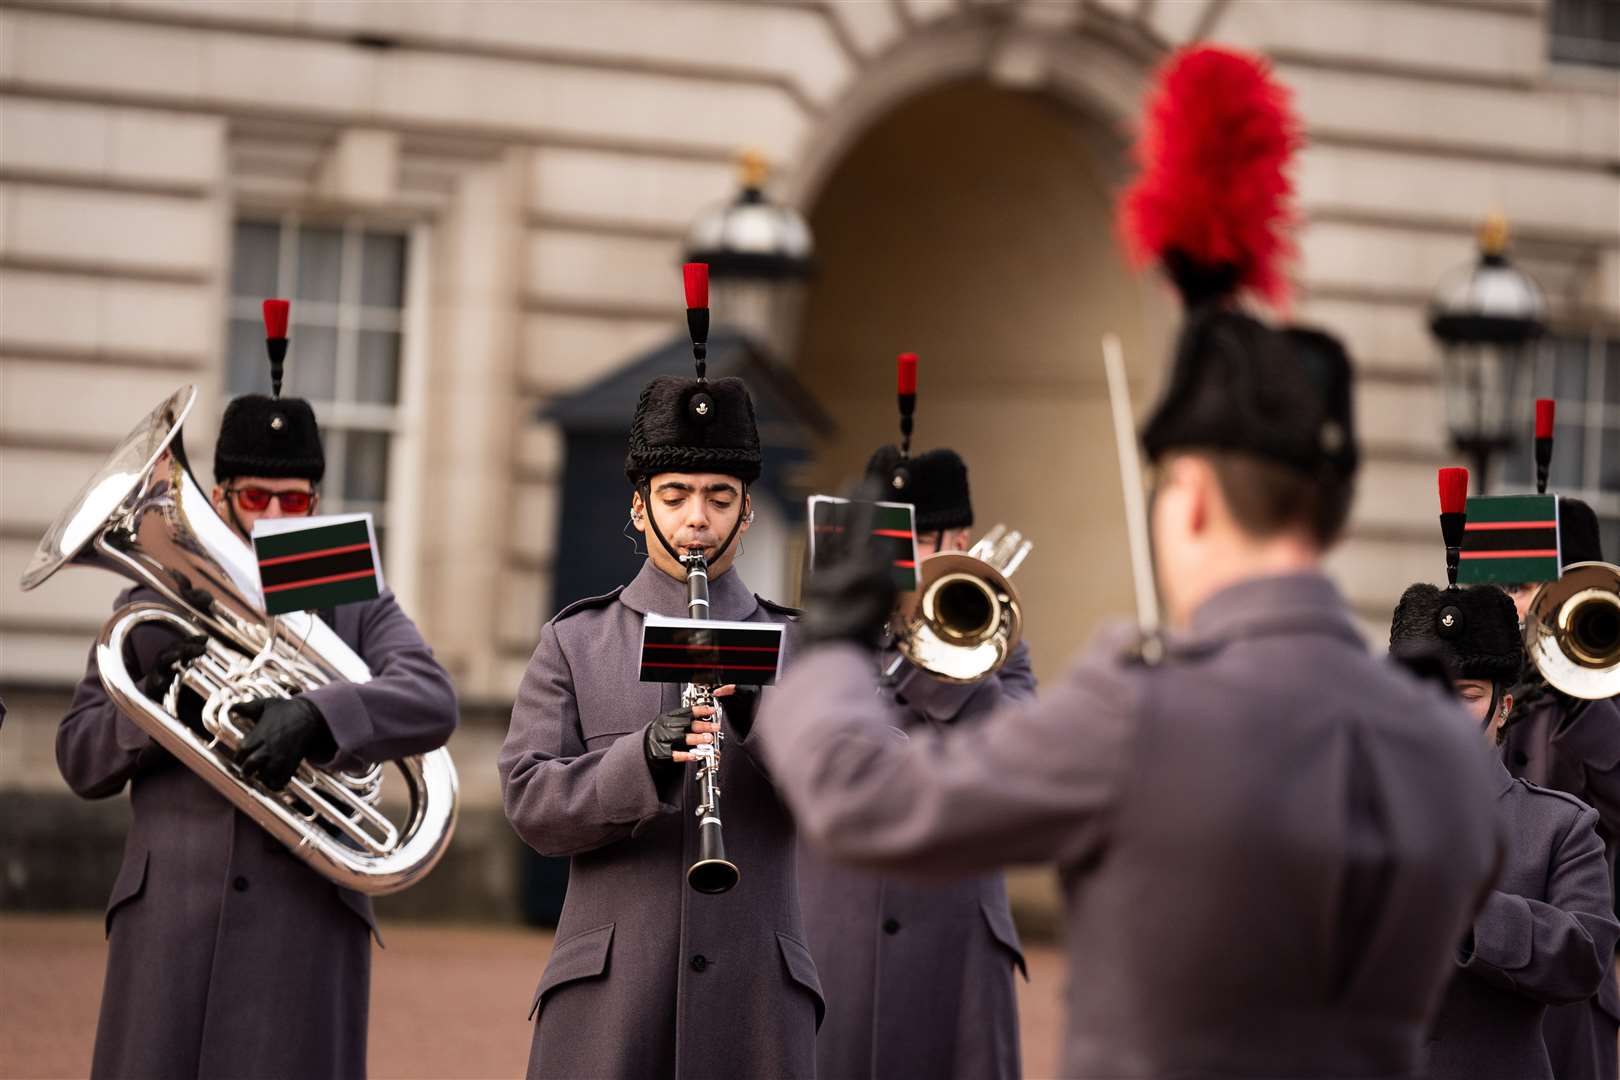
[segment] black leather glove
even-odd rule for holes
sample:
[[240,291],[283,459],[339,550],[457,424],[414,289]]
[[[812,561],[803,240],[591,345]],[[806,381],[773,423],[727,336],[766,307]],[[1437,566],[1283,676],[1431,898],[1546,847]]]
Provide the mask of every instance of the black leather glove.
[[888,555],[875,547],[870,540],[876,508],[872,503],[883,498],[885,493],[870,480],[854,490],[852,511],[840,543],[841,551],[810,574],[804,593],[804,615],[799,624],[810,643],[848,641],[875,651],[880,646],[898,598]]
[[235,714],[253,718],[256,722],[244,739],[239,752],[239,765],[244,776],[254,778],[271,790],[284,789],[303,759],[325,760],[335,754],[336,746],[326,722],[315,705],[303,697],[257,699],[235,706]]
[[684,740],[696,718],[691,707],[682,707],[660,715],[646,729],[644,739],[644,752],[650,768],[661,769],[674,765],[673,752],[690,750]]
[[141,690],[148,698],[159,703],[163,701],[179,667],[196,659],[206,652],[209,640],[206,635],[199,634],[179,638],[158,652],[142,679]]

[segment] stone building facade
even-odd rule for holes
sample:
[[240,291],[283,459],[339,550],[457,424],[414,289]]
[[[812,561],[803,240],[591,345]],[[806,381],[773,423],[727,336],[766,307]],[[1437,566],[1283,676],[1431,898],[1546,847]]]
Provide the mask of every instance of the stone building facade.
[[25,596],[14,585],[41,532],[123,432],[177,384],[198,383],[203,403],[186,442],[203,463],[224,400],[260,379],[253,301],[271,293],[294,296],[293,390],[317,398],[334,447],[328,506],[377,512],[390,581],[458,682],[467,718],[453,745],[465,786],[460,882],[489,912],[510,910],[514,871],[492,767],[510,699],[550,605],[557,544],[619,540],[570,536],[556,513],[561,440],[535,413],[678,330],[681,238],[698,212],[735,191],[734,154],[752,146],[777,164],[772,196],[805,212],[817,236],[818,265],[787,360],[840,425],[819,466],[827,483],[892,434],[891,356],[907,348],[924,356],[917,444],[954,443],[968,457],[984,525],[1007,519],[1038,542],[1024,570],[1038,670],[1053,677],[1102,616],[1131,610],[1123,520],[1096,341],[1106,329],[1124,336],[1139,410],[1152,396],[1176,314],[1163,286],[1125,271],[1112,238],[1110,198],[1126,175],[1129,128],[1150,71],[1169,49],[1199,38],[1266,52],[1294,91],[1311,140],[1296,170],[1303,218],[1297,316],[1344,335],[1361,367],[1358,407],[1369,456],[1350,536],[1332,568],[1374,632],[1405,583],[1439,574],[1431,470],[1445,459],[1444,414],[1423,306],[1443,272],[1472,258],[1474,225],[1494,208],[1514,223],[1518,258],[1548,288],[1559,337],[1542,377],[1557,386],[1572,432],[1554,484],[1583,490],[1620,523],[1620,71],[1604,41],[1563,48],[1578,0],[561,0],[539,3],[378,0],[8,0],[0,9],[0,692],[13,707],[0,744],[0,896],[29,905],[84,902],[86,889],[45,857],[72,845],[100,875],[122,808],[74,805],[51,765],[53,727],[118,585],[108,574],[74,571]]

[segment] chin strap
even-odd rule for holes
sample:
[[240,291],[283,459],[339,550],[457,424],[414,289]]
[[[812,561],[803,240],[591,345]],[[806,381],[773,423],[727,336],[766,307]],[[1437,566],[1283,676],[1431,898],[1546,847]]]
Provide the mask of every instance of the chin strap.
[[[658,527],[655,516],[651,508],[650,483],[645,479],[637,485],[637,490],[642,496],[647,523],[659,543],[675,562],[680,563],[684,557],[683,553],[677,552]],[[712,558],[706,558],[705,563],[706,567],[711,566],[723,556],[737,535],[746,517],[743,508],[747,506],[749,495],[747,482],[742,482],[738,516],[729,533]]]

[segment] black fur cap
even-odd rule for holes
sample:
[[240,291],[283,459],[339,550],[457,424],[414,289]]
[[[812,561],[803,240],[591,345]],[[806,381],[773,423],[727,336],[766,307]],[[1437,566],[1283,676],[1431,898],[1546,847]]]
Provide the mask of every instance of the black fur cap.
[[1406,589],[1393,612],[1390,635],[1390,652],[1399,653],[1404,644],[1427,643],[1445,654],[1459,679],[1487,679],[1507,686],[1518,678],[1525,660],[1515,605],[1508,594],[1494,584],[1445,589],[1421,582]]
[[643,387],[630,432],[625,474],[632,484],[662,472],[719,473],[750,483],[758,479],[763,463],[753,404],[744,381],[733,376],[705,382],[690,377],[659,376]]
[[1246,314],[1208,307],[1191,312],[1181,332],[1164,394],[1145,425],[1141,439],[1151,461],[1174,449],[1210,449],[1243,452],[1328,478],[1349,479],[1359,464],[1352,405],[1352,368],[1347,352],[1335,338],[1321,331],[1300,327],[1274,329]]
[[[868,461],[866,474],[884,485],[884,501],[911,503],[914,507],[917,532],[923,532],[972,527],[973,515],[965,463],[956,452],[947,448],[937,448],[916,456],[903,463],[899,447],[889,444],[877,449]],[[902,488],[896,488],[891,482],[904,463],[906,482]]]
[[1566,567],[1574,563],[1592,561],[1603,561],[1599,523],[1594,510],[1584,501],[1569,497],[1559,497],[1559,530],[1562,565]]
[[300,478],[319,484],[324,475],[325,461],[318,425],[311,405],[303,399],[290,397],[275,398],[254,394],[237,397],[227,405],[215,449],[214,474],[216,484],[237,477]]

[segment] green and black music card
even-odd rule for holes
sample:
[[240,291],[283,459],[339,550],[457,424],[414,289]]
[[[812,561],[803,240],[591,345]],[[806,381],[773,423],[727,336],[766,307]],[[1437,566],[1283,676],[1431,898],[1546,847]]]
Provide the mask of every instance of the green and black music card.
[[754,686],[774,685],[779,673],[783,630],[782,624],[671,618],[648,613],[644,620],[639,676],[641,682],[692,683],[709,686],[732,684]]
[[272,615],[326,608],[377,598],[384,587],[371,514],[354,514],[298,518],[262,519],[255,523],[252,539],[258,562],[260,581],[266,612]]
[[1550,495],[1506,495],[1502,496],[1472,496],[1467,499],[1465,534],[1460,556],[1458,578],[1459,584],[1515,584],[1551,581],[1560,577],[1560,551],[1557,496]]
[[871,520],[871,543],[886,555],[893,567],[895,587],[902,592],[915,591],[917,580],[917,557],[914,508],[911,504],[890,502],[854,503],[846,499],[823,495],[813,495],[808,499],[809,537],[809,564],[812,573],[838,560],[844,552],[843,537],[858,508],[864,508]]

